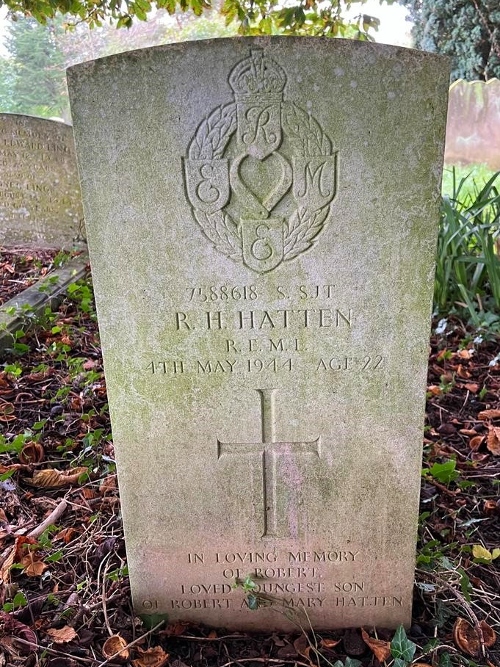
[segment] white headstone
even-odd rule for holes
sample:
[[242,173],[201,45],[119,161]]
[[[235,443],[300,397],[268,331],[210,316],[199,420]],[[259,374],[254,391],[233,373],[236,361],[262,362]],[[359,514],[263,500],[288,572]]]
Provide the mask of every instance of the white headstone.
[[69,82],[123,508],[132,591],[136,610],[230,628],[267,630],[293,627],[293,620],[323,628],[375,625],[391,627],[410,622],[418,505],[428,343],[448,77],[444,58],[394,47],[329,39],[265,38],[186,43],[113,56],[69,69]]

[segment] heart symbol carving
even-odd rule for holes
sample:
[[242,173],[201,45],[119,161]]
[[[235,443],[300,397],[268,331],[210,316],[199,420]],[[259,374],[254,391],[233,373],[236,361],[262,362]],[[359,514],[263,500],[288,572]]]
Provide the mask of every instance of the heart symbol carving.
[[233,161],[230,172],[230,178],[232,189],[242,200],[245,206],[255,217],[265,219],[276,205],[290,189],[293,181],[292,168],[286,159],[278,152],[274,152],[262,160],[245,153]]

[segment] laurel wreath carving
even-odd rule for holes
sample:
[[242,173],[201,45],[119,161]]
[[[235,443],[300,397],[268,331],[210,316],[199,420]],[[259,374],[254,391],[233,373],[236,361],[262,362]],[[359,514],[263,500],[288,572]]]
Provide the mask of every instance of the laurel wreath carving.
[[[200,125],[189,147],[188,155],[190,159],[199,160],[210,160],[222,158],[226,147],[236,128],[237,122],[236,103],[231,103],[216,108]],[[229,257],[242,258],[242,240],[238,228],[229,216],[221,210],[211,214],[206,213],[198,209],[194,209],[195,218],[205,234],[218,250]]]
[[232,103],[218,107],[201,123],[189,148],[189,159],[200,160],[206,159],[210,160],[222,158],[225,148],[236,128],[237,123],[236,104]]
[[[195,160],[208,160],[221,159],[229,142],[237,127],[237,111],[235,102],[216,108],[200,125],[188,149],[189,158]],[[285,102],[281,104],[283,129],[297,155],[312,157],[332,155],[332,144],[315,119],[293,103]],[[322,229],[330,209],[330,203],[314,211],[300,205],[286,223],[284,239],[284,261],[289,261],[311,247]],[[222,210],[209,214],[195,208],[193,211],[195,218],[207,237],[220,252],[235,259],[240,259],[243,253],[241,232],[237,224]]]
[[229,215],[222,211],[218,211],[212,214],[208,214],[195,208],[194,212],[195,218],[205,234],[218,250],[224,254],[235,259],[242,258],[242,242],[241,235],[236,225],[232,220]]
[[291,143],[300,155],[313,157],[316,156],[330,156],[332,153],[332,146],[331,142],[314,118],[294,104],[285,102],[282,106],[282,112],[283,127],[285,131],[289,136]]

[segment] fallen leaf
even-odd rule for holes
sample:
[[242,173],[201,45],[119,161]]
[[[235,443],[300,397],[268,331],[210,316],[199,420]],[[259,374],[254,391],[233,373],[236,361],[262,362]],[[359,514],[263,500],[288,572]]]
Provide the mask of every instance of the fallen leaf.
[[125,662],[130,658],[130,652],[128,648],[126,648],[127,644],[126,640],[119,635],[111,635],[105,642],[102,649],[103,656],[108,660],[112,658],[114,661]]
[[186,621],[177,621],[171,624],[170,624],[162,631],[159,634],[167,636],[178,636],[184,634],[187,628],[189,627],[190,623]]
[[483,435],[475,435],[477,436],[471,438],[469,442],[469,446],[472,451],[477,451],[485,440],[485,436]]
[[492,553],[487,549],[481,545],[475,545],[472,547],[472,551],[474,558],[477,558],[489,561],[492,561],[493,559]]
[[474,349],[464,349],[457,352],[457,356],[463,359],[469,359],[473,356],[474,352]]
[[23,376],[25,381],[34,382],[39,382],[45,379],[49,376],[53,374],[53,369],[47,369],[47,370],[40,372],[36,372],[26,375]]
[[45,453],[42,445],[38,442],[32,441],[28,441],[23,447],[19,455],[19,460],[24,464],[34,463],[38,463],[42,461],[44,457]]
[[459,364],[457,370],[456,369],[456,374],[461,378],[467,379],[470,378],[471,374],[470,372],[463,368],[462,364]]
[[342,640],[340,639],[323,638],[320,642],[320,646],[327,649],[332,649],[339,644]]
[[52,628],[47,630],[46,633],[55,643],[60,644],[67,643],[71,641],[77,637],[77,634],[73,627],[66,625],[59,629]]
[[6,636],[10,635],[22,639],[34,646],[20,646],[18,650],[25,655],[36,651],[38,642],[35,632],[23,623],[15,619],[8,613],[0,611],[0,623],[1,635]]
[[30,552],[20,561],[24,568],[24,573],[28,576],[36,577],[41,576],[48,567],[44,562],[35,556],[37,555],[33,552]]
[[371,650],[379,662],[383,662],[389,658],[391,654],[391,647],[390,642],[380,640],[370,637],[367,632],[363,629],[361,629],[362,638],[363,640]]
[[442,394],[442,390],[439,386],[435,385],[431,385],[427,387],[427,392],[434,396],[437,396]]
[[478,418],[481,420],[496,419],[500,419],[500,409],[488,409],[490,410],[485,410],[481,412],[478,414]]
[[165,653],[161,647],[157,645],[157,647],[144,650],[139,647],[136,648],[139,657],[131,662],[134,667],[163,667],[167,662],[169,658],[169,654]]
[[74,395],[71,397],[70,404],[70,409],[75,412],[79,411],[83,408],[84,402],[83,398],[80,396]]
[[0,401],[0,421],[7,422],[12,421],[17,419],[14,413],[15,412],[15,408],[13,404],[6,401]]
[[40,488],[58,488],[77,484],[79,477],[88,471],[88,467],[78,467],[65,471],[61,471],[53,468],[38,471],[34,473],[32,480],[26,480],[33,486]]
[[298,654],[305,658],[311,663],[309,654],[311,649],[307,636],[305,634],[301,634],[293,643],[293,645]]
[[27,547],[31,545],[38,545],[37,540],[33,538],[25,536],[17,536],[15,544],[15,554],[14,558],[15,562],[20,562],[25,556],[27,551]]
[[14,561],[16,550],[15,544],[3,562],[0,566],[0,580],[6,585],[10,583],[11,572],[10,568],[14,563]]
[[468,383],[463,386],[467,389],[467,390],[474,394],[478,393],[480,389],[480,385],[476,383]]
[[478,434],[476,430],[472,429],[461,429],[460,428],[459,433],[473,437],[477,435]]
[[484,501],[483,508],[483,513],[488,516],[491,516],[497,513],[500,514],[500,505],[496,501],[491,499],[488,499]]
[[487,437],[487,448],[491,453],[495,455],[500,456],[500,427],[496,427],[490,426],[489,431]]
[[109,475],[103,479],[100,485],[99,489],[99,493],[103,495],[112,492],[117,489],[117,484],[116,475]]
[[[468,654],[474,657],[479,655],[481,646],[479,638],[475,628],[466,620],[460,617],[456,619],[453,630],[453,638],[458,648]],[[483,620],[479,624],[482,632],[485,646],[489,648],[496,642],[496,635],[492,628]]]
[[86,487],[82,489],[81,493],[84,499],[89,500],[90,500],[94,499],[98,497],[98,493],[93,489],[88,487]]
[[288,659],[297,657],[297,652],[293,645],[287,642],[276,651],[276,657],[280,659]]
[[67,545],[78,533],[74,527],[69,527],[63,529],[54,536],[54,541],[59,540],[63,540]]

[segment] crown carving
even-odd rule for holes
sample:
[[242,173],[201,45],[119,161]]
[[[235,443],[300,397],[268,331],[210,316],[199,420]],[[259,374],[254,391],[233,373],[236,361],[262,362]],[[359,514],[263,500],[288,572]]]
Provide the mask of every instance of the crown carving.
[[234,92],[236,100],[242,100],[259,98],[281,100],[286,82],[286,75],[282,68],[271,58],[265,57],[262,49],[253,49],[250,56],[236,65],[229,76],[229,83]]

